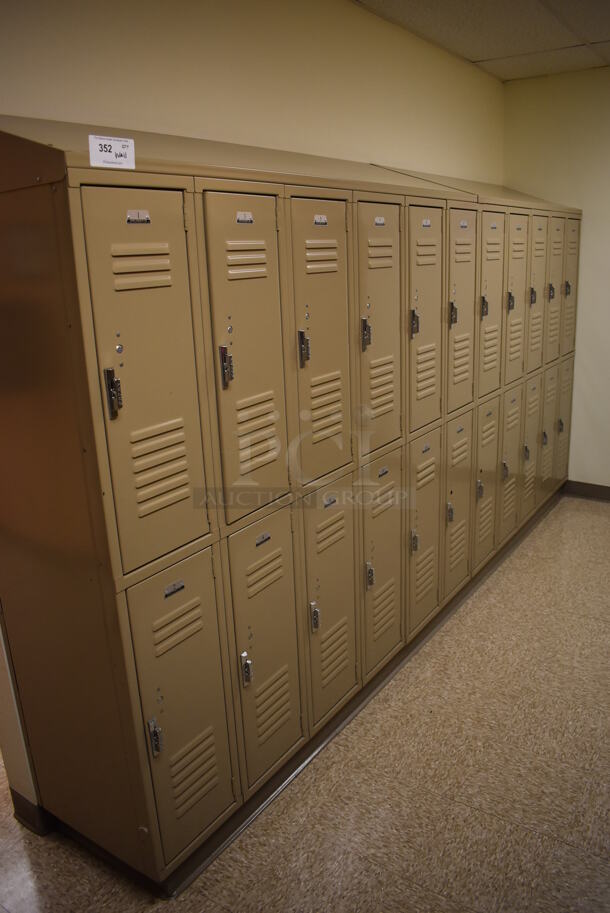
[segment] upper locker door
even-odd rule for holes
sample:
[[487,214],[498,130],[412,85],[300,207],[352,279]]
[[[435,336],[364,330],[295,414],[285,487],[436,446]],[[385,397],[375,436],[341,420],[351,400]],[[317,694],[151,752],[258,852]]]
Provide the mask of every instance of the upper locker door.
[[557,484],[565,479],[568,473],[568,466],[571,424],[571,412],[574,365],[574,359],[571,358],[561,363],[559,370],[559,386],[554,463],[554,477]]
[[448,422],[446,427],[445,532],[445,555],[444,592],[445,597],[454,590],[468,577],[470,569],[470,522],[472,475],[473,426],[473,413],[469,412]]
[[309,626],[313,719],[314,727],[346,696],[357,683],[356,642],[356,610],[354,560],[354,510],[351,477],[310,495],[303,502],[303,513],[305,528],[305,554]]
[[364,504],[364,559],[365,611],[364,636],[365,674],[369,675],[401,642],[401,608],[402,550],[401,451],[399,450],[364,467],[362,475]]
[[555,424],[557,409],[557,403],[559,372],[559,366],[555,365],[545,370],[544,378],[541,437],[538,467],[537,504],[552,490],[554,481],[553,471],[555,440]]
[[496,212],[482,212],[481,217],[481,286],[480,315],[481,325],[479,339],[479,382],[478,395],[483,396],[497,389],[500,385],[501,373],[503,284],[505,229],[505,214]]
[[451,412],[472,401],[473,389],[476,265],[476,211],[451,209],[449,216],[449,283],[448,372],[447,411]]
[[532,217],[530,244],[530,285],[527,310],[527,336],[526,371],[530,372],[542,366],[543,357],[543,334],[545,295],[547,267],[548,217],[536,215]]
[[475,494],[476,501],[473,558],[473,563],[475,567],[491,554],[495,548],[496,490],[499,438],[499,397],[479,406],[478,411],[477,450],[477,464]]
[[361,453],[369,453],[401,436],[401,332],[400,309],[400,209],[399,205],[358,202],[358,243],[361,365]]
[[527,215],[510,213],[509,220],[508,275],[507,306],[507,323],[505,361],[505,383],[509,384],[523,376],[524,366],[526,297],[528,241],[529,219]]
[[573,351],[575,345],[576,315],[578,272],[580,221],[576,219],[566,219],[565,279],[563,289],[563,297],[564,301],[561,337],[561,355]]
[[409,570],[409,598],[408,607],[409,633],[413,632],[438,605],[439,597],[439,527],[441,455],[441,430],[437,429],[411,442],[409,449],[409,488],[411,495],[409,549],[410,553]]
[[248,784],[250,790],[302,737],[294,571],[292,541],[291,510],[288,506],[228,537],[228,546],[238,668],[240,680],[239,687]]
[[442,232],[443,210],[439,208],[409,206],[409,272],[410,398],[410,431],[415,430],[439,418],[441,414],[442,256]]
[[547,294],[545,334],[545,364],[557,358],[560,353],[561,308],[564,248],[565,219],[560,217],[551,217],[549,229],[548,285]]
[[222,669],[220,631],[213,576],[211,550],[207,549],[128,589],[127,597],[141,701],[164,857],[168,863],[234,803],[225,692]]
[[523,433],[521,451],[521,478],[520,519],[522,520],[534,510],[536,498],[536,470],[538,458],[539,431],[541,418],[542,394],[542,376],[538,375],[526,382],[524,394],[524,412]]
[[209,525],[203,503],[205,483],[182,192],[129,188],[85,187],[82,191],[86,244],[100,378],[123,571],[128,572],[209,532]]
[[276,199],[271,196],[208,192],[204,194],[206,242],[215,354],[216,387],[220,428],[225,514],[230,523],[288,491],[287,442],[277,241]]
[[499,485],[499,504],[498,508],[499,516],[499,543],[503,542],[506,537],[516,529],[518,522],[518,483],[520,472],[520,451],[522,415],[523,388],[521,385],[505,392],[503,400],[503,410],[500,478]]
[[297,336],[298,384],[300,411],[300,445],[302,480],[306,482],[320,477],[351,462],[348,289],[347,268],[347,204],[342,201],[299,199],[291,200],[291,217],[295,315]]

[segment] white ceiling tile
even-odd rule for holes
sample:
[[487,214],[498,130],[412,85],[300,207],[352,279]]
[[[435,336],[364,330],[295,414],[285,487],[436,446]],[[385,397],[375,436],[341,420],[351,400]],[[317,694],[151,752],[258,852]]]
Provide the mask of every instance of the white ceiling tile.
[[606,0],[541,0],[568,28],[572,29],[581,41],[593,42],[610,41],[610,3]]
[[479,65],[488,72],[504,81],[562,72],[587,69],[603,66],[597,56],[585,45],[574,47],[485,61]]

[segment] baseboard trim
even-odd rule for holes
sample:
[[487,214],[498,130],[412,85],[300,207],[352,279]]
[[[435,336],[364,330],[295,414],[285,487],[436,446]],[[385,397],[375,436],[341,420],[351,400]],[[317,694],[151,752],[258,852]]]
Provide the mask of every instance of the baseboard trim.
[[576,481],[572,480],[567,480],[562,489],[562,493],[567,495],[584,498],[607,501],[610,501],[610,486],[601,485]]
[[14,816],[21,824],[34,833],[40,836],[44,836],[57,828],[54,817],[39,805],[33,803],[11,787],[9,787],[14,810]]

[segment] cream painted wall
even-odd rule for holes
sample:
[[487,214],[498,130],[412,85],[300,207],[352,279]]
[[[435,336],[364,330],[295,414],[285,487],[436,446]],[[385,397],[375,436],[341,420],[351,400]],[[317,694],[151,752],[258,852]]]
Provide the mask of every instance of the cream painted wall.
[[569,470],[569,479],[610,486],[610,67],[512,82],[506,85],[505,142],[505,174],[507,183],[546,198],[583,208],[579,283],[573,417]]
[[75,0],[21,0],[4,8],[0,38],[0,113],[75,121],[195,136],[370,161],[381,161],[439,173],[500,181],[503,167],[503,84],[477,68],[383,20],[347,0],[176,0],[169,4],[153,0],[108,0],[98,3]]

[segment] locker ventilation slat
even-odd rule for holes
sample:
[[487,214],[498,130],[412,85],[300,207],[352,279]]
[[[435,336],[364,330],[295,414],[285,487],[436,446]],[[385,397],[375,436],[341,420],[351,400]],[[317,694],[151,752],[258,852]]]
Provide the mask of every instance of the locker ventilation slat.
[[183,418],[179,418],[134,431],[130,435],[131,451],[138,516],[143,518],[157,511],[190,497],[191,492]]
[[277,548],[261,559],[249,565],[246,571],[246,585],[248,598],[252,598],[271,585],[282,578],[284,574],[283,559],[283,552],[282,548]]
[[170,774],[176,819],[182,817],[219,783],[219,776],[214,733],[212,727],[210,726],[169,759]]
[[436,266],[438,261],[438,243],[434,240],[416,240],[416,266]]
[[416,400],[422,400],[437,393],[437,347],[436,343],[420,346],[417,351],[415,371],[416,375]]
[[321,676],[321,684],[323,688],[327,686],[345,670],[349,663],[349,645],[348,622],[345,617],[323,634],[320,644]]
[[416,474],[416,488],[418,491],[434,481],[436,476],[436,459],[432,457],[418,464]]
[[470,334],[460,334],[453,338],[452,356],[453,384],[463,383],[470,380],[471,372],[471,357]]
[[506,419],[506,431],[508,432],[514,429],[520,422],[520,408],[518,403],[510,406],[507,412]]
[[265,240],[254,240],[250,241],[242,240],[237,241],[226,240],[227,279],[232,280],[260,278],[268,277],[268,265]]
[[472,240],[456,240],[454,246],[454,258],[455,262],[471,262],[473,258],[473,244]]
[[496,434],[496,422],[492,419],[491,421],[487,422],[482,426],[481,441],[482,446],[485,447],[495,442]]
[[466,546],[467,542],[466,531],[466,521],[463,520],[452,526],[449,539],[449,568],[452,572],[466,557]]
[[468,458],[469,450],[469,442],[468,438],[464,438],[453,444],[451,451],[451,467],[454,467]]
[[534,244],[534,256],[537,258],[546,256],[546,239],[535,239]]
[[542,333],[543,325],[542,314],[539,312],[533,312],[530,317],[530,334],[529,345],[530,351],[535,352],[539,351],[542,345]]
[[393,238],[368,238],[368,269],[390,268],[394,266]]
[[510,322],[509,335],[509,340],[508,357],[510,362],[520,359],[522,355],[523,327],[524,327],[523,320],[517,317],[513,317]]
[[144,244],[128,243],[111,245],[112,269],[114,276],[113,284],[116,291],[126,291],[140,289],[148,289],[158,287],[167,287],[172,285],[170,250],[170,243],[160,242]]
[[553,450],[552,446],[549,441],[547,446],[543,448],[543,453],[541,465],[542,469],[541,476],[543,482],[547,481],[552,476]]
[[289,671],[288,666],[285,665],[278,670],[258,688],[255,694],[255,707],[258,743],[261,745],[268,741],[275,733],[285,725],[292,715]]
[[317,443],[343,432],[342,379],[340,370],[312,378],[310,387],[311,393],[311,408],[312,442]]
[[483,369],[485,372],[497,369],[499,365],[499,351],[500,331],[498,325],[485,326],[483,337]]
[[535,495],[536,471],[535,463],[533,463],[527,467],[524,474],[523,497],[524,502],[530,500]]
[[202,617],[201,602],[200,598],[193,598],[156,620],[152,626],[155,654],[158,658],[180,644],[202,629],[203,625]]
[[390,355],[371,360],[369,368],[369,376],[371,417],[376,418],[394,410],[395,400],[394,355]]
[[436,555],[434,546],[430,546],[418,555],[415,564],[415,600],[418,604],[430,591],[434,587],[436,578]]
[[576,257],[578,253],[578,241],[576,240],[568,239],[567,246],[567,251],[570,256]]
[[244,476],[274,461],[279,457],[281,446],[276,424],[278,417],[273,391],[266,391],[254,396],[239,400],[236,404],[236,422],[239,457],[240,475]]
[[488,498],[480,503],[479,517],[478,540],[479,544],[483,543],[493,532],[494,521],[493,498]]
[[501,259],[502,248],[501,247],[501,242],[497,240],[488,240],[486,241],[485,252],[486,261],[497,261]]
[[505,481],[503,488],[503,521],[506,522],[511,521],[515,518],[517,503],[517,481],[515,476],[513,476]]
[[342,510],[318,524],[316,531],[316,550],[319,555],[333,545],[341,540],[345,537],[345,515]]
[[530,391],[530,395],[528,399],[527,411],[528,417],[536,414],[539,408],[539,394],[538,390],[534,391]]
[[396,591],[396,587],[394,578],[392,578],[377,590],[373,598],[372,619],[372,628],[373,640],[377,640],[395,623],[397,614]]
[[563,239],[552,239],[552,255],[555,257],[561,257],[563,254]]
[[326,240],[319,239],[317,240],[306,240],[305,264],[306,274],[314,274],[336,272],[338,271],[338,241],[330,239]]
[[520,259],[524,259],[526,256],[526,242],[521,240],[513,240],[511,247],[511,257],[513,260]]
[[559,341],[560,323],[560,309],[559,305],[555,303],[558,299],[554,299],[550,302],[549,313],[548,339],[549,345],[554,345]]
[[376,518],[381,514],[396,504],[396,482],[391,481],[377,489],[372,499],[371,508],[372,517]]

